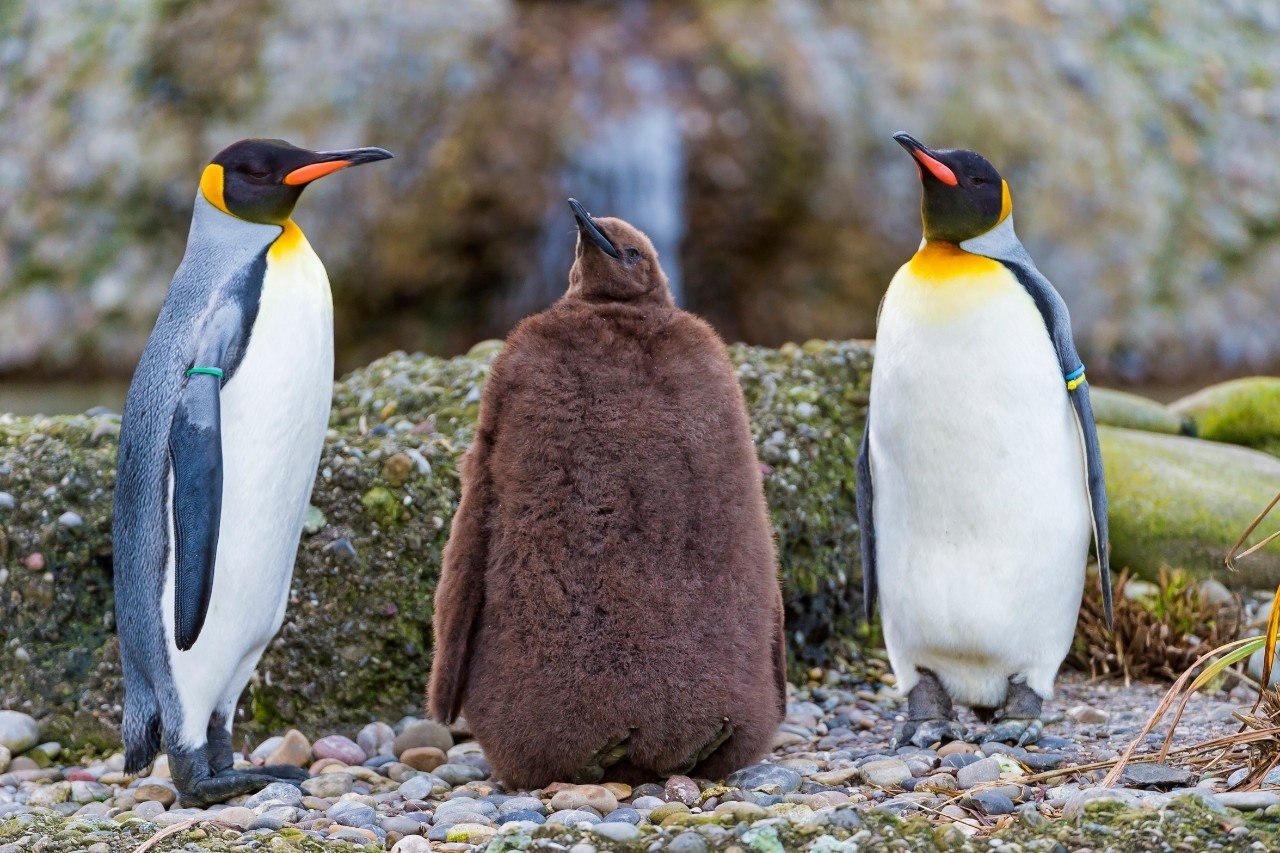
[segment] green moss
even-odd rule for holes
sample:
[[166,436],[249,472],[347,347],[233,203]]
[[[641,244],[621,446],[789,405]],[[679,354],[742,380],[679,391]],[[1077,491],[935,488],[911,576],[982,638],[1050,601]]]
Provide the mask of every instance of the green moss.
[[1100,424],[1168,434],[1193,434],[1194,426],[1189,419],[1172,411],[1167,407],[1153,400],[1133,394],[1104,388],[1091,387],[1090,394],[1096,422]]
[[1253,447],[1280,457],[1280,377],[1249,377],[1213,385],[1172,404],[1170,409],[1187,417],[1194,423],[1197,434],[1203,438]]
[[1223,571],[1223,558],[1245,528],[1274,495],[1280,480],[1280,462],[1266,455],[1242,448],[1191,438],[1160,435],[1112,427],[1099,428],[1110,501],[1111,565],[1117,569],[1128,567],[1141,576],[1155,579],[1161,566],[1182,568],[1200,577],[1213,576],[1241,589],[1273,588],[1280,579],[1280,541],[1241,561],[1238,574]]
[[400,520],[401,506],[395,495],[388,489],[380,485],[367,491],[361,499],[361,503],[372,519],[379,524],[386,526],[394,525]]

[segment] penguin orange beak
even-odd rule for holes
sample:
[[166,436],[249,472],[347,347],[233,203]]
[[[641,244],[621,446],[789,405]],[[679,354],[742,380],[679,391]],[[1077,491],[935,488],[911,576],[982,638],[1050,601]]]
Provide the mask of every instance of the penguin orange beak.
[[315,152],[316,161],[293,170],[284,176],[283,183],[290,186],[301,186],[320,178],[351,166],[393,158],[392,154],[384,149],[375,147],[362,148],[325,152]]
[[600,230],[582,204],[571,197],[568,201],[574,215],[581,235],[592,242],[604,252],[615,259],[621,259],[622,254],[607,236]]
[[959,182],[954,172],[938,158],[936,154],[915,138],[904,132],[899,132],[894,134],[892,138],[911,154],[920,168],[922,179],[926,169],[929,174],[942,183],[949,186],[956,186]]

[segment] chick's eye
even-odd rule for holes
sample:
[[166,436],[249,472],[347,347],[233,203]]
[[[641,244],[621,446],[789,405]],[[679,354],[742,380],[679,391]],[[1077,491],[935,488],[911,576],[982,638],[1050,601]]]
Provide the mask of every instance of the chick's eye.
[[625,256],[630,260],[638,260],[640,257],[640,253],[638,249],[634,247],[627,247],[625,250]]

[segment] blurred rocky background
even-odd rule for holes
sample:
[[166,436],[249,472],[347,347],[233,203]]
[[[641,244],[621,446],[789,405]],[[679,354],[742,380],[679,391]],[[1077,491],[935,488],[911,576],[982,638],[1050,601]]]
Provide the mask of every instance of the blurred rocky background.
[[247,135],[280,136],[311,148],[379,144],[397,152],[394,163],[309,190],[297,216],[330,269],[337,305],[340,370],[351,369],[396,348],[450,355],[503,331],[562,292],[574,238],[564,198],[574,194],[596,212],[626,216],[652,234],[685,306],[709,317],[728,338],[757,343],[870,335],[882,289],[919,240],[915,168],[887,137],[903,128],[934,144],[971,146],[989,155],[1013,186],[1020,234],[1069,303],[1091,376],[1129,382],[1179,382],[1272,369],[1280,362],[1280,50],[1280,5],[1272,0],[1008,0],[697,2],[513,2],[509,0],[389,0],[371,5],[320,0],[45,0],[0,4],[0,374],[6,380],[129,375],[181,254],[199,168],[222,146]]

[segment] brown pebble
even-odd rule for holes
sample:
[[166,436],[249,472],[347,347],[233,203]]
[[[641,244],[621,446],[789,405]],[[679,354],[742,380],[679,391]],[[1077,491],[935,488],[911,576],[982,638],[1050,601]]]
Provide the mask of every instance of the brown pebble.
[[46,562],[43,553],[35,552],[30,554],[23,559],[24,566],[31,571],[36,572],[41,571],[45,568]]
[[387,459],[383,467],[383,476],[392,487],[399,487],[409,480],[415,468],[413,460],[404,453],[397,453]]
[[429,772],[446,763],[448,759],[443,751],[435,747],[424,746],[422,747],[415,747],[405,750],[399,757],[400,762],[420,771]]
[[311,761],[312,756],[310,743],[302,733],[295,729],[290,729],[286,734],[281,744],[274,749],[266,759],[266,764],[286,764],[299,767],[307,767]]

